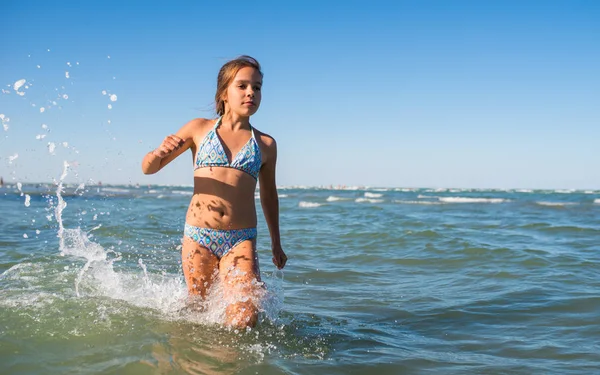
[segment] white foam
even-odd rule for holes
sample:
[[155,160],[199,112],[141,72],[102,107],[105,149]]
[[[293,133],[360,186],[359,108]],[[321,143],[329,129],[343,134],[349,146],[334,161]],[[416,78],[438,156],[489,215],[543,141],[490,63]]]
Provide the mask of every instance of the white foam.
[[103,187],[102,190],[104,192],[125,193],[129,193],[131,191],[128,189],[117,188]]
[[559,207],[570,206],[575,205],[578,203],[570,202],[557,202],[543,201],[542,201],[535,202],[535,203],[542,206]]
[[600,204],[600,199],[595,199],[594,202],[594,204]]
[[481,198],[459,197],[439,197],[438,200],[442,202],[449,203],[502,203],[510,200],[499,198]]
[[382,197],[383,194],[379,193],[377,193],[365,192],[364,195],[367,198],[378,198]]
[[383,199],[362,198],[357,198],[356,200],[355,198],[355,202],[359,203],[363,203],[367,202],[368,203],[379,203],[383,202]]
[[320,207],[321,205],[320,203],[312,202],[300,201],[299,203],[299,207],[302,208],[313,208]]
[[554,193],[566,194],[570,194],[575,192],[577,190],[573,189],[561,189],[557,190],[554,190]]
[[30,206],[30,202],[31,198],[29,194],[25,194],[25,201],[24,203],[25,207],[29,207]]
[[530,189],[516,189],[515,192],[520,193],[531,193],[534,191]]
[[190,191],[178,190],[174,190],[170,192],[173,194],[184,195],[190,195],[193,193]]
[[278,198],[286,198],[289,196],[286,194],[278,194]]
[[340,197],[334,196],[330,196],[325,200],[329,202],[330,202],[346,200],[350,200],[353,198]]
[[439,205],[444,204],[443,202],[435,201],[421,201],[401,200],[395,200],[392,202],[402,204],[407,204],[426,205]]

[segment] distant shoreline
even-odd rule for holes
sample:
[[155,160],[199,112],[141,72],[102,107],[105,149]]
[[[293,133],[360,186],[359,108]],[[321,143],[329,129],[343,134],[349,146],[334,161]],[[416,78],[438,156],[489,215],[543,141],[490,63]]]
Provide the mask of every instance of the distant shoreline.
[[[488,188],[476,187],[438,187],[424,186],[420,187],[404,186],[348,185],[339,184],[339,185],[328,184],[326,185],[283,185],[277,186],[278,189],[285,190],[359,190],[390,191],[407,191],[405,192],[428,190],[436,192],[464,192],[469,191],[473,192],[482,191],[480,192],[490,191],[526,193],[531,192],[539,192],[574,193],[579,192],[584,193],[588,193],[592,192],[600,194],[600,188],[554,188],[550,187],[538,188],[520,187],[504,188],[486,187]],[[129,183],[125,184],[105,183],[100,182],[88,184],[86,183],[63,182],[64,188],[79,187],[83,187],[87,188],[92,187],[101,188],[105,187],[109,188],[113,187],[142,188],[164,187],[177,188],[193,188],[192,184],[151,184]],[[5,182],[0,188],[17,188],[19,183],[23,186],[50,187],[56,187],[58,182]]]

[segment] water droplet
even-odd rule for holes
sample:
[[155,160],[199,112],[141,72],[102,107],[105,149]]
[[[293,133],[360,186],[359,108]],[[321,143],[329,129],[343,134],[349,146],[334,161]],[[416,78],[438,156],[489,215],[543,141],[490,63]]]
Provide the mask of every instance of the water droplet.
[[24,79],[20,79],[14,83],[13,88],[16,92],[17,91],[26,83],[26,80]]

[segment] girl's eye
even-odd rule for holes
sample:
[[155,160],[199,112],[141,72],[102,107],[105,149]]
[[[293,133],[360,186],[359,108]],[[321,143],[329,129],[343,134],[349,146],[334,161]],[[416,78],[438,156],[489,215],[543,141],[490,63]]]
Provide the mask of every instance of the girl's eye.
[[260,91],[261,89],[261,87],[259,86],[255,86],[254,89],[256,91]]

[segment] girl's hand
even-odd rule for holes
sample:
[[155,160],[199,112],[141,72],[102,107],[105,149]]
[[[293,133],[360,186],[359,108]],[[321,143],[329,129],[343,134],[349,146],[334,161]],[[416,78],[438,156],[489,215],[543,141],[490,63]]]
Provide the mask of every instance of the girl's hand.
[[175,135],[170,135],[165,138],[160,146],[156,149],[152,151],[152,154],[162,159],[163,158],[170,154],[174,151],[180,148],[185,142],[184,140],[179,137]]
[[272,248],[273,259],[272,257],[273,262],[278,269],[283,269],[287,261],[287,257],[280,245]]

